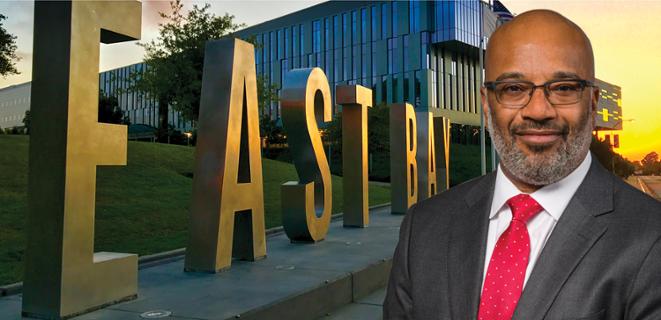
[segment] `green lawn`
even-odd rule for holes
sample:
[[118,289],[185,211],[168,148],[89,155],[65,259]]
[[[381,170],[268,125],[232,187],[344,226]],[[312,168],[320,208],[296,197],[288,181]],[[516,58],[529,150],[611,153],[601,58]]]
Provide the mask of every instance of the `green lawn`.
[[[461,183],[481,175],[480,154],[480,145],[465,145],[457,143],[452,143],[450,146],[450,185],[454,186]],[[487,160],[487,172],[491,171],[491,151],[490,144],[487,144],[486,148]]]
[[[95,250],[135,253],[143,255],[184,247],[187,239],[188,215],[191,193],[194,149],[190,147],[140,142],[128,142],[128,165],[120,167],[99,167],[97,178],[97,195],[95,235]],[[0,284],[6,284],[22,280],[22,261],[25,238],[24,234],[27,205],[28,137],[16,135],[0,135],[0,225]],[[298,179],[295,170],[291,164],[265,159],[263,163],[266,221],[267,228],[281,225],[280,200],[280,185],[287,181]],[[390,188],[370,185],[370,205],[390,202]],[[342,177],[333,176],[333,213],[340,212],[342,208]]]

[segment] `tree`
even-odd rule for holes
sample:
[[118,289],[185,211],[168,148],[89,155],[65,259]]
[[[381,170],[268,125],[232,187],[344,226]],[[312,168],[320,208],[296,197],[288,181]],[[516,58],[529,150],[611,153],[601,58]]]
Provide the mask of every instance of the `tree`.
[[659,155],[654,151],[647,154],[641,161],[642,170],[644,175],[656,175],[661,174],[661,161],[659,161]]
[[22,121],[24,125],[25,129],[25,133],[29,135],[30,134],[31,122],[30,110],[26,110],[25,113],[25,115]]
[[6,16],[0,14],[0,74],[4,77],[11,74],[19,74],[18,70],[15,67],[15,62],[21,59],[16,54],[17,47],[16,42],[16,36],[10,34],[4,28],[1,21],[6,19]]
[[99,94],[99,100],[98,121],[100,122],[114,124],[130,124],[130,120],[124,113],[119,106],[117,97],[111,96],[107,96],[103,94]]
[[232,33],[245,25],[234,23],[234,15],[217,16],[209,11],[210,5],[206,4],[201,7],[194,5],[192,10],[187,13],[183,13],[183,5],[181,0],[170,1],[171,13],[158,12],[165,22],[159,24],[159,37],[147,43],[139,43],[145,50],[145,60],[146,68],[141,73],[133,75],[134,90],[148,93],[157,99],[159,104],[159,130],[167,130],[168,126],[167,114],[169,106],[180,112],[183,118],[194,122],[198,119],[205,45],[207,41],[220,38]]
[[625,179],[634,173],[635,167],[633,163],[613,151],[612,147],[607,140],[598,140],[593,135],[592,144],[591,142],[590,150],[601,164],[608,170],[614,174]]
[[260,136],[266,140],[266,143],[273,144],[277,144],[284,143],[284,133],[282,129],[267,111],[273,103],[280,101],[277,93],[279,88],[277,84],[269,84],[268,77],[260,74],[256,76],[258,108],[260,117]]

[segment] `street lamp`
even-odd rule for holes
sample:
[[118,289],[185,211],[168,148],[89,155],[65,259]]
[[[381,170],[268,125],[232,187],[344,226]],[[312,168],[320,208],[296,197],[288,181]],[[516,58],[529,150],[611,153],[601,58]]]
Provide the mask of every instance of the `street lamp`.
[[190,138],[192,137],[192,133],[190,132],[185,132],[184,134],[187,138],[187,145],[190,146]]

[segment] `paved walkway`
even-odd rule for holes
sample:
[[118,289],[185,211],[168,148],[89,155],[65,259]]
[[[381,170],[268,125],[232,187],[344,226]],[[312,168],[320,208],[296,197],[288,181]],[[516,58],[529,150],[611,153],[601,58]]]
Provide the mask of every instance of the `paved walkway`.
[[[369,295],[385,286],[389,272],[392,255],[398,239],[399,226],[403,216],[390,214],[390,206],[371,210],[369,228],[343,228],[341,219],[332,223],[325,240],[314,244],[291,244],[285,234],[278,234],[267,237],[267,258],[256,262],[234,261],[231,270],[217,274],[183,273],[183,258],[139,270],[139,290],[137,299],[115,305],[74,318],[78,320],[102,319],[141,319],[140,315],[155,310],[172,312],[166,319],[283,319],[314,319],[328,314],[339,315],[348,312],[348,316],[335,319],[363,319],[380,318],[380,304],[383,299],[378,293]],[[0,319],[7,320],[20,319],[21,295],[0,298]],[[369,317],[353,316],[356,309],[373,311]]]
[[378,320],[382,319],[382,306],[386,291],[385,288],[377,291],[366,297],[330,313],[325,316],[318,319],[319,320]]

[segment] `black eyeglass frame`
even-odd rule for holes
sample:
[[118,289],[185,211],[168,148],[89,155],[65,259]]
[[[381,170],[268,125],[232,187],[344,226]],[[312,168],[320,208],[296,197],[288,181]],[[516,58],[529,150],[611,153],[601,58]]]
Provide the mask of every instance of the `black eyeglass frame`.
[[[592,81],[581,79],[554,79],[546,82],[540,85],[536,85],[530,81],[521,80],[513,81],[509,80],[495,81],[490,81],[484,82],[484,87],[489,90],[495,92],[496,86],[505,83],[512,83],[514,84],[519,83],[531,85],[531,90],[528,99],[525,104],[517,105],[506,104],[501,102],[497,93],[495,96],[498,102],[506,106],[518,109],[522,108],[529,104],[536,89],[539,88],[543,88],[546,100],[554,106],[559,105],[569,105],[574,104],[581,100],[583,96],[582,95],[586,87],[599,88]],[[549,100],[550,92],[550,85],[560,82],[575,82],[581,84],[581,89],[580,94],[577,100],[573,102],[563,103],[553,103]]]

